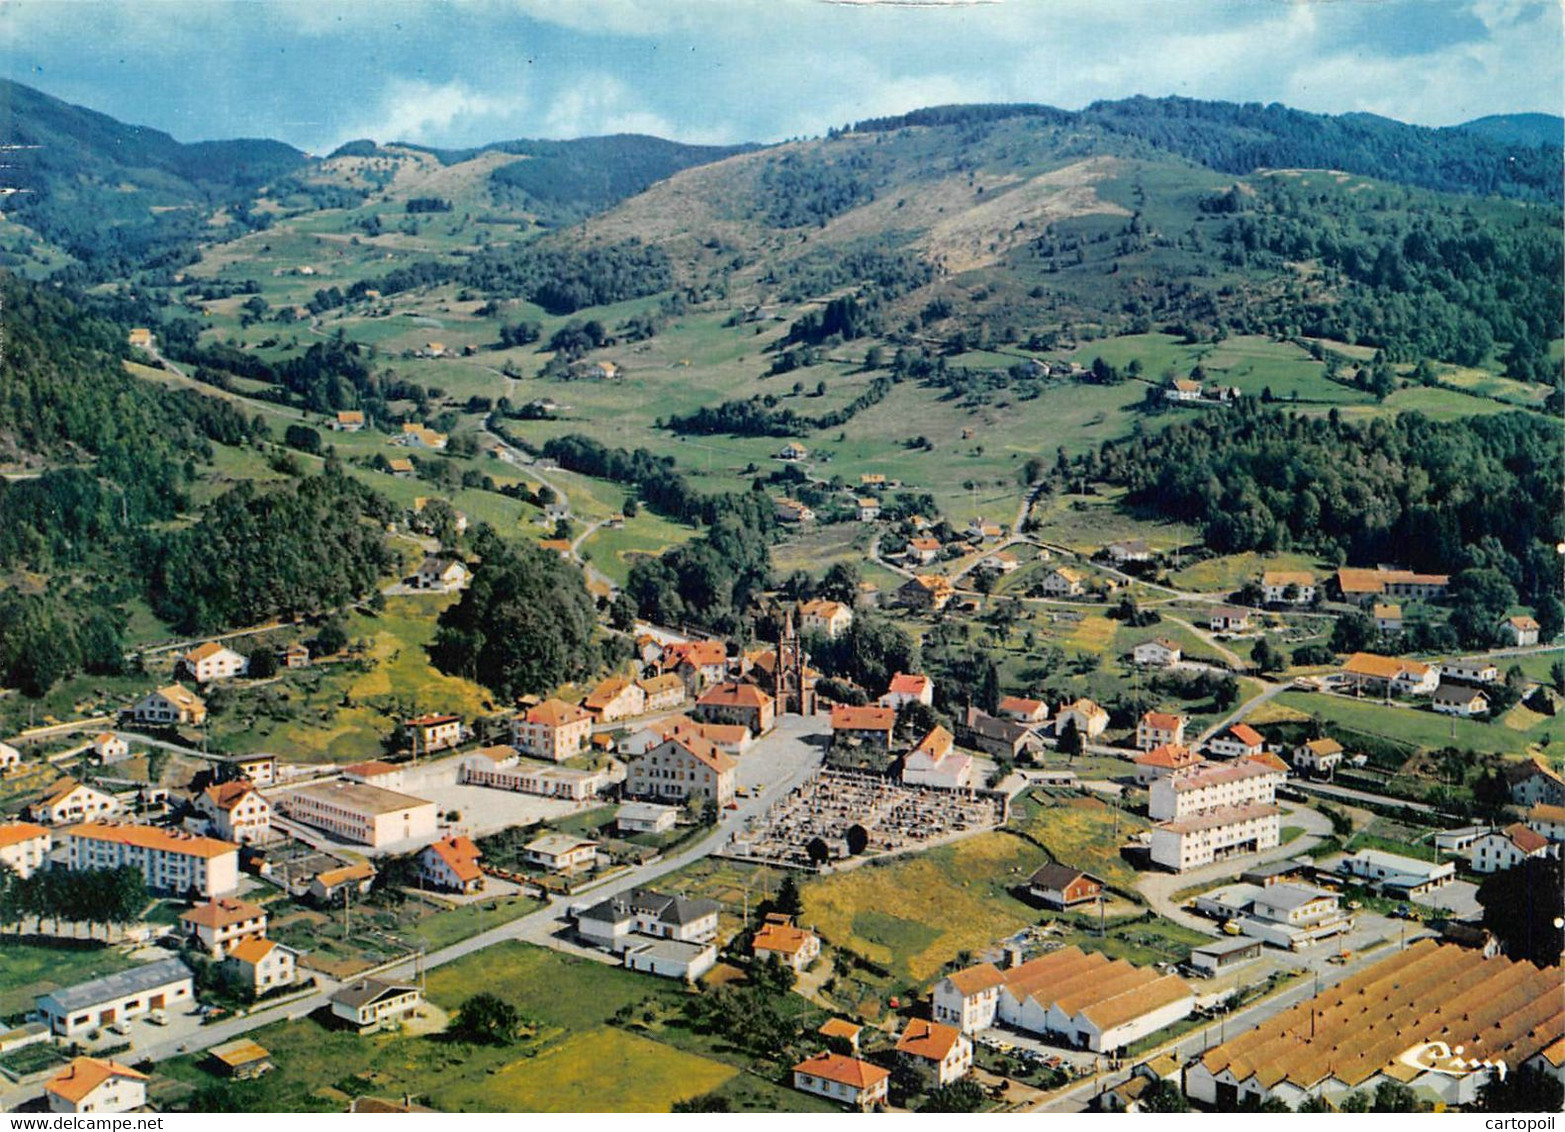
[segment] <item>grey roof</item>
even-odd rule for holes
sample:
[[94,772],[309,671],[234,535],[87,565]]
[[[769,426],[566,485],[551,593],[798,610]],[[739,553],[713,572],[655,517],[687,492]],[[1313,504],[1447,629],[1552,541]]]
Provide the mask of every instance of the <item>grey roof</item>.
[[36,996],[39,1004],[49,1000],[66,1012],[74,1011],[157,988],[192,977],[191,969],[179,958],[171,957]]
[[1199,953],[1216,956],[1223,956],[1253,949],[1258,951],[1262,945],[1262,941],[1249,937],[1239,937],[1214,940],[1192,947],[1192,955]]
[[619,808],[616,815],[617,819],[646,820],[655,820],[669,813],[678,813],[678,807],[645,802],[632,801],[623,803]]
[[624,950],[627,954],[633,952],[681,962],[688,962],[698,957],[709,949],[713,945],[679,941],[649,936],[633,932],[628,938]]
[[722,905],[712,900],[665,895],[650,889],[633,889],[630,893],[611,897],[578,913],[576,918],[612,923],[630,919],[633,914],[639,912],[654,915],[660,923],[683,926],[719,912]]
[[1487,697],[1478,689],[1469,686],[1442,683],[1437,688],[1433,696],[1433,702],[1443,704],[1466,704],[1472,701],[1475,697],[1483,699],[1487,702]]
[[1290,910],[1301,907],[1312,902],[1331,895],[1323,890],[1303,885],[1280,883],[1265,887],[1254,899],[1258,903]]
[[387,983],[377,979],[365,977],[344,986],[331,996],[330,1001],[356,1009],[392,994],[401,994],[416,990],[416,987]]

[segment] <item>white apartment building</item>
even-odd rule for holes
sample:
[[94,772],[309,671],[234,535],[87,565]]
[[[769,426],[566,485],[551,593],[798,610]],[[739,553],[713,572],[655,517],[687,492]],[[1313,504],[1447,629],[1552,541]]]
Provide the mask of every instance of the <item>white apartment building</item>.
[[1181,819],[1203,811],[1220,807],[1274,802],[1276,787],[1285,780],[1282,773],[1260,762],[1241,760],[1235,763],[1206,766],[1154,780],[1149,791],[1149,816],[1158,821]]
[[45,865],[52,844],[50,831],[43,826],[27,822],[0,823],[0,866],[8,868],[24,880]]
[[1274,804],[1253,803],[1207,810],[1190,817],[1160,823],[1151,829],[1151,860],[1174,871],[1182,871],[1240,854],[1260,852],[1280,844],[1280,809]]
[[71,870],[134,867],[141,871],[150,890],[176,894],[191,892],[206,900],[234,893],[238,886],[238,847],[233,843],[209,837],[195,836],[147,826],[89,822],[64,829],[68,866]]
[[420,839],[431,840],[438,834],[438,812],[434,802],[364,784],[336,782],[305,787],[278,798],[278,807],[287,817],[322,830],[339,839],[379,848]]

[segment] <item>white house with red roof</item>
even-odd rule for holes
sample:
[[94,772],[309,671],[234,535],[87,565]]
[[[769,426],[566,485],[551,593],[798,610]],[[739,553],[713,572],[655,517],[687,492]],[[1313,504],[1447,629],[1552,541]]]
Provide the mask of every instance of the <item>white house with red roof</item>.
[[933,682],[928,676],[921,674],[911,674],[897,673],[891,679],[887,691],[878,701],[881,706],[898,709],[909,703],[915,702],[932,707],[933,699]]
[[901,779],[904,785],[932,787],[942,789],[970,789],[974,780],[974,762],[971,756],[955,750],[953,733],[937,724],[904,758]]
[[821,953],[821,940],[816,934],[795,924],[793,917],[777,913],[769,914],[754,934],[751,952],[758,961],[765,962],[774,957],[797,973],[805,970]]
[[1183,744],[1166,743],[1136,756],[1133,760],[1135,767],[1135,780],[1138,785],[1150,785],[1160,779],[1198,768],[1207,762],[1204,758]]
[[1551,844],[1545,835],[1523,823],[1515,823],[1500,829],[1492,831],[1474,842],[1469,849],[1472,871],[1479,873],[1492,873],[1508,869],[1527,859],[1546,856]]
[[214,958],[220,958],[235,944],[246,939],[265,938],[268,920],[267,912],[259,905],[235,898],[225,897],[199,904],[182,913],[180,919],[182,932]]
[[938,1086],[948,1085],[967,1075],[973,1064],[973,1044],[957,1027],[914,1017],[908,1022],[895,1047],[897,1054],[904,1058],[923,1063],[932,1071]]
[[69,1065],[47,1081],[44,1086],[49,1112],[58,1114],[75,1113],[112,1114],[130,1112],[146,1105],[146,1075],[113,1061],[88,1057],[76,1057]]
[[1138,720],[1135,743],[1138,750],[1149,751],[1167,744],[1180,745],[1184,744],[1187,719],[1183,715],[1149,710]]
[[469,894],[483,890],[484,878],[479,862],[483,854],[474,842],[466,836],[451,835],[434,842],[421,851],[418,859],[420,874],[424,881],[436,888]]
[[46,864],[52,843],[50,831],[43,826],[28,822],[0,823],[0,866],[9,869],[24,880]]
[[512,745],[530,755],[560,762],[580,754],[590,740],[594,719],[588,710],[552,697],[514,717],[512,723]]
[[246,779],[209,785],[193,799],[193,806],[207,821],[213,834],[228,841],[251,844],[268,841],[271,835],[271,806],[268,800]]
[[828,1052],[822,1052],[794,1066],[792,1071],[794,1088],[855,1109],[864,1110],[887,1101],[890,1072],[867,1061]]
[[216,680],[242,675],[247,671],[249,658],[216,642],[206,642],[186,653],[181,659],[181,666],[188,675],[199,683],[206,683]]
[[244,940],[230,948],[224,962],[237,978],[238,982],[257,996],[293,985],[296,979],[298,952],[275,940],[264,938],[252,938]]
[[95,736],[89,747],[93,754],[102,764],[111,764],[122,760],[129,755],[129,743],[111,732],[106,732]]
[[1228,727],[1208,741],[1205,746],[1208,754],[1223,758],[1233,758],[1251,757],[1264,753],[1265,745],[1263,736],[1248,724],[1238,723]]
[[1049,715],[1049,707],[1047,701],[1018,696],[1004,696],[998,702],[996,712],[998,716],[1022,723],[1033,724],[1046,722]]

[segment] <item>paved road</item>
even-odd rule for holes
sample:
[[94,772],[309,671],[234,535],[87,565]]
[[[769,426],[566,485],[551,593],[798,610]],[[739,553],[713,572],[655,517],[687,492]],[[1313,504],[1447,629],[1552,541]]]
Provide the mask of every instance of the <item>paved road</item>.
[[[737,809],[724,811],[714,831],[682,851],[617,876],[586,893],[555,899],[539,910],[426,955],[387,968],[380,977],[411,980],[422,969],[444,965],[499,943],[517,939],[576,951],[575,946],[555,938],[564,926],[562,919],[571,905],[588,900],[595,902],[646,884],[701,860],[728,843],[749,818],[761,816],[770,805],[783,798],[818,769],[829,727],[824,716],[785,716],[772,734],[757,742],[741,760],[741,780],[766,783],[751,798],[740,800]],[[205,1026],[193,1037],[146,1044],[134,1050],[134,1057],[158,1060],[210,1048],[277,1021],[302,1017],[325,1005],[336,984],[332,984],[317,992],[288,1004]],[[0,1106],[9,1108],[41,1093],[41,1087],[0,1093]]]
[[1330,783],[1299,780],[1293,784],[1299,789],[1308,793],[1314,793],[1329,798],[1371,803],[1391,807],[1406,807],[1416,812],[1426,814],[1434,814],[1438,812],[1434,807],[1426,804],[1386,795],[1382,795],[1341,786]]
[[1332,832],[1331,823],[1325,816],[1307,807],[1284,808],[1280,824],[1302,826],[1306,832],[1293,840],[1269,850],[1179,873],[1148,872],[1139,876],[1136,887],[1157,912],[1184,925],[1209,934],[1217,934],[1217,925],[1211,920],[1186,911],[1172,897],[1173,893],[1207,882],[1215,883],[1233,876],[1236,870],[1267,862],[1291,858],[1306,852]]

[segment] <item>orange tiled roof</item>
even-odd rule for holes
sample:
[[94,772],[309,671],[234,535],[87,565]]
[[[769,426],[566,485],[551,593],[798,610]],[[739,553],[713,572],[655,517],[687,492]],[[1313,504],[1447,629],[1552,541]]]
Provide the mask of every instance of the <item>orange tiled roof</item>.
[[702,694],[698,701],[701,706],[724,707],[739,707],[751,709],[760,709],[772,704],[772,697],[754,685],[731,682],[726,682],[715,685]]
[[1535,853],[1551,844],[1548,839],[1525,824],[1515,823],[1503,828],[1500,832],[1520,851],[1527,854]]
[[232,898],[220,898],[194,907],[181,914],[181,921],[194,925],[216,929],[266,916],[265,910],[259,905]]
[[615,676],[606,679],[597,685],[583,701],[584,708],[601,710],[609,705],[633,683],[625,677]]
[[863,1026],[835,1017],[828,1020],[819,1027],[817,1032],[826,1037],[837,1037],[852,1041],[861,1033]]
[[107,841],[149,849],[211,859],[237,850],[237,845],[214,838],[177,833],[155,827],[112,823],[87,822],[69,827],[64,831],[66,835],[101,841]]
[[1046,706],[1044,701],[1016,696],[1005,696],[998,701],[997,710],[1019,712],[1031,714]]
[[890,731],[894,725],[896,716],[892,708],[873,706],[857,706],[837,704],[832,706],[831,717],[831,726],[833,730],[863,730]]
[[115,1062],[88,1057],[77,1057],[65,1069],[48,1081],[45,1087],[47,1092],[57,1095],[73,1104],[78,1103],[104,1083],[114,1077],[123,1077],[139,1080],[147,1080],[145,1075]]
[[898,1052],[936,1062],[943,1062],[962,1038],[961,1031],[954,1027],[922,1019],[916,1018],[910,1020],[897,1042],[895,1047]]
[[1227,731],[1237,741],[1247,746],[1258,746],[1263,744],[1264,740],[1260,734],[1246,723],[1233,724]]
[[1206,760],[1192,750],[1182,744],[1164,744],[1136,757],[1133,761],[1138,765],[1179,770],[1202,765]]
[[0,848],[4,848],[40,837],[48,836],[48,831],[45,827],[27,822],[0,823]]
[[672,667],[682,663],[688,663],[697,668],[725,664],[727,660],[726,646],[721,641],[711,640],[676,642],[665,646],[663,652],[663,662],[665,667]]
[[275,941],[265,938],[249,937],[229,947],[228,952],[229,957],[253,966],[264,960],[279,944]]
[[246,780],[239,780],[211,785],[206,788],[203,793],[209,799],[221,810],[230,811],[243,801],[248,795],[254,792],[252,784]]
[[400,768],[393,764],[380,760],[367,760],[344,767],[344,773],[367,778],[371,778],[398,772]]
[[194,664],[212,657],[225,650],[225,646],[217,642],[206,642],[189,651],[184,658],[187,663]]
[[459,880],[466,882],[478,879],[482,874],[477,861],[483,854],[472,840],[464,836],[450,836],[429,845],[428,849],[439,857]]
[[555,698],[551,698],[529,710],[526,715],[527,722],[556,728],[591,719],[591,715],[579,707]]
[[931,681],[927,675],[919,674],[905,674],[900,672],[893,675],[888,687],[888,694],[895,694],[919,696],[927,689],[931,687]]
[[985,990],[1002,985],[1005,980],[999,969],[990,963],[982,963],[950,974],[946,976],[958,992],[964,996],[970,996]]
[[1411,659],[1388,657],[1370,653],[1353,653],[1344,664],[1343,670],[1349,674],[1367,676],[1378,679],[1391,680],[1406,675],[1421,677],[1430,672],[1430,666]]
[[954,744],[954,737],[950,731],[937,724],[931,730],[917,745],[912,753],[922,753],[928,755],[932,761],[937,763],[950,753]]
[[795,1072],[800,1072],[862,1090],[873,1087],[890,1076],[888,1071],[865,1061],[828,1052],[823,1052],[800,1063],[793,1067]]
[[1185,718],[1181,715],[1148,710],[1143,716],[1141,722],[1145,727],[1158,730],[1171,731],[1177,730],[1185,724]]
[[790,955],[797,955],[814,938],[813,933],[789,923],[766,922],[756,931],[752,947],[753,952],[770,951]]

